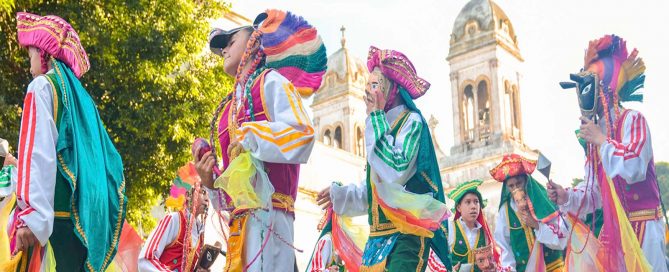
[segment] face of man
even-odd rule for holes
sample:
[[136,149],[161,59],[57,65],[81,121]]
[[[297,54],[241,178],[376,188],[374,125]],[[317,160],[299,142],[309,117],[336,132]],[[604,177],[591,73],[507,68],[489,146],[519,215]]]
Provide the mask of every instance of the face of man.
[[486,272],[493,272],[496,270],[496,266],[493,255],[492,247],[489,248],[491,249],[487,250],[476,251],[475,256],[475,263],[476,265],[481,271]]
[[507,179],[505,183],[506,183],[507,189],[511,192],[517,189],[523,189],[525,188],[526,180],[526,176],[524,175],[517,175],[519,176],[514,176]]

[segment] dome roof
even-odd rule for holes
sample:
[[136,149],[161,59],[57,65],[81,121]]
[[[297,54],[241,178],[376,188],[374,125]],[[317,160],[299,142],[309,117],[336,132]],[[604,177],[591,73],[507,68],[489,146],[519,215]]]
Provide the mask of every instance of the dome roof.
[[360,97],[364,96],[364,90],[368,74],[366,64],[362,61],[351,54],[346,47],[346,40],[343,34],[346,29],[342,26],[341,48],[336,51],[328,57],[327,68],[320,88],[316,93],[313,100],[312,107],[319,105],[324,102],[328,101],[342,94],[354,94]]
[[[512,24],[509,18],[501,8],[496,3],[491,0],[470,0],[462,9],[455,20],[451,36],[451,48],[455,44],[466,41],[471,43],[474,39],[476,44],[483,45],[495,42],[506,47],[507,50],[516,52],[519,56],[515,32]],[[466,49],[456,46],[456,52],[451,52],[451,55],[462,53],[460,49]]]
[[338,50],[328,57],[326,77],[335,74],[337,79],[342,80],[346,78],[347,74],[349,74],[353,77],[356,77],[356,75],[363,75],[367,72],[367,68],[361,60],[350,55],[347,48],[343,47]]

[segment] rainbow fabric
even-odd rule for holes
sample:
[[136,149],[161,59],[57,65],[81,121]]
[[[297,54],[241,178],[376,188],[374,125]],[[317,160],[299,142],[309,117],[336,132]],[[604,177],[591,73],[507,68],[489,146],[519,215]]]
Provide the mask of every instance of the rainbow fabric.
[[173,181],[172,185],[170,189],[170,193],[169,197],[165,201],[165,206],[172,209],[177,210],[183,210],[186,199],[186,193],[191,190],[194,185],[199,181],[199,177],[197,173],[194,165],[192,162],[188,162],[187,164],[179,168],[177,172],[177,177]]
[[362,228],[354,226],[350,217],[342,217],[331,211],[332,219],[332,237],[333,245],[346,267],[347,271],[358,272],[362,261],[363,250],[369,234],[366,228]]
[[380,184],[375,181],[371,182],[372,192],[372,197],[376,199],[384,214],[394,225],[401,233],[431,238],[434,237],[434,231],[440,227],[440,224],[450,216],[450,212],[444,203],[439,201],[428,194],[417,194],[406,191],[400,184],[386,183]]
[[602,168],[598,169],[598,176],[602,193],[602,207],[605,219],[602,227],[600,239],[601,243],[607,245],[599,251],[599,257],[608,271],[616,272],[619,271],[623,272],[627,271],[631,272],[652,271],[652,270],[643,253],[638,240],[619,199],[612,180],[607,175]]
[[293,84],[303,97],[307,97],[314,93],[320,87],[323,76],[326,70],[327,62],[326,50],[321,38],[318,34],[316,28],[310,25],[305,19],[292,13],[278,10],[266,10],[267,17],[259,28],[263,34],[261,39],[264,53],[266,54],[266,66],[276,70],[285,77]]
[[572,231],[570,235],[569,243],[566,250],[565,261],[565,271],[605,271],[603,264],[598,258],[597,255],[601,247],[601,244],[592,231],[590,231],[588,226],[586,225],[579,219],[568,213],[566,217],[572,227]]

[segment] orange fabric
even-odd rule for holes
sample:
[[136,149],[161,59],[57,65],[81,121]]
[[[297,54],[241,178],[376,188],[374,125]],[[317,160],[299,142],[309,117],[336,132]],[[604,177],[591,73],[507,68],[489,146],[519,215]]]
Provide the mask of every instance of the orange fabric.
[[225,272],[232,272],[243,271],[244,266],[243,245],[245,238],[245,232],[248,215],[245,215],[239,218],[233,219],[232,223],[230,227],[230,236],[228,240],[228,244],[227,248]]

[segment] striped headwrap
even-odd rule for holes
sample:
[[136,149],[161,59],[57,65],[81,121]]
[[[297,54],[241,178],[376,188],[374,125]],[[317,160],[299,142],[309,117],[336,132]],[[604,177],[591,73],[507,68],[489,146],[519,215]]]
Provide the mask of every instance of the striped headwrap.
[[18,43],[21,47],[33,47],[38,48],[43,51],[66,64],[73,72],[78,79],[90,69],[90,63],[88,57],[81,43],[78,35],[71,25],[63,19],[57,16],[50,15],[46,16],[40,16],[20,11],[17,15]]
[[302,17],[289,12],[272,9],[265,12],[266,17],[258,29],[262,34],[261,45],[266,56],[266,67],[275,69],[292,83],[303,97],[307,97],[317,91],[321,84],[322,78],[326,70],[327,58],[325,46],[315,27],[311,25]]

